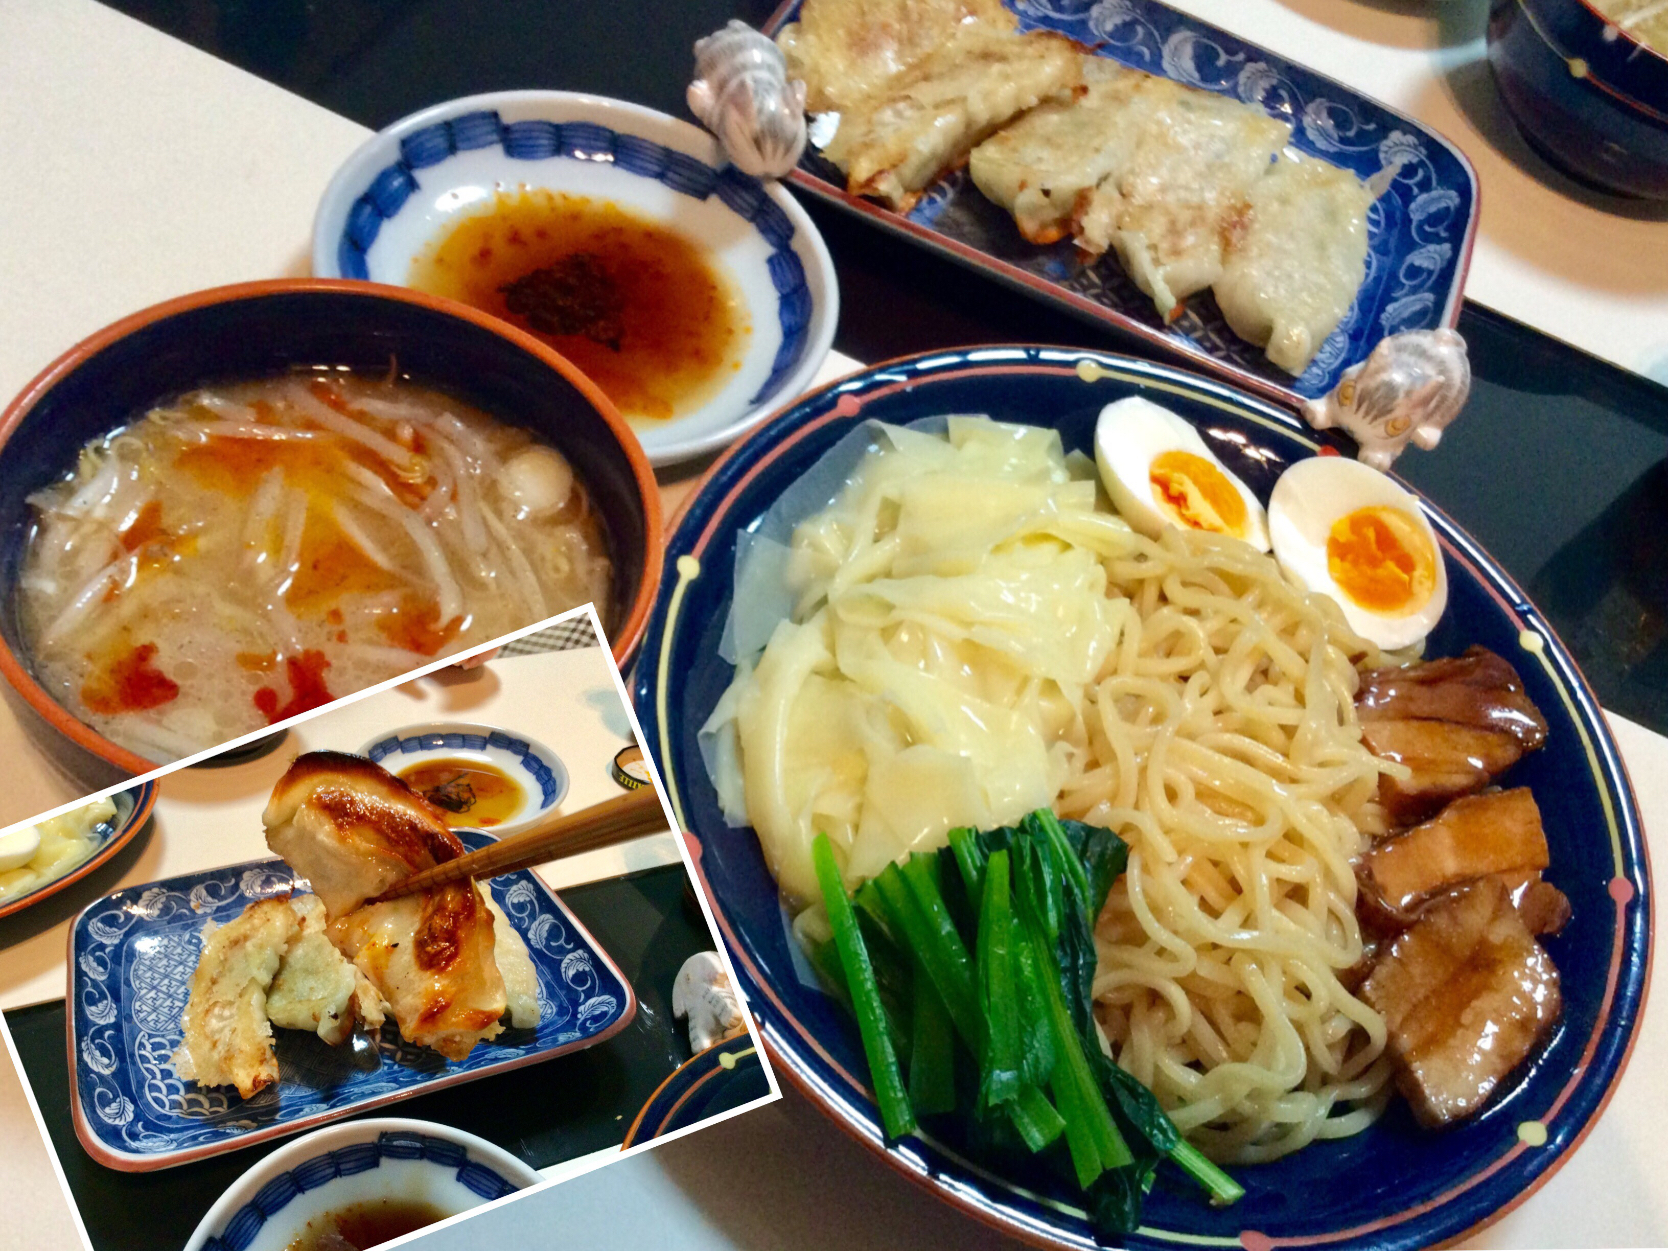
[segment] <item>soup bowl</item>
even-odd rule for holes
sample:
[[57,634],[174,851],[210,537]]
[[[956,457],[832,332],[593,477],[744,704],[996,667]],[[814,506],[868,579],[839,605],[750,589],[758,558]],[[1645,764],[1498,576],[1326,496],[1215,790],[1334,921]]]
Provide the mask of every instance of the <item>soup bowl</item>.
[[1639,41],[1584,0],[1491,0],[1487,34],[1488,58],[1502,96],[1526,141],[1557,167],[1582,182],[1616,194],[1657,201],[1668,200],[1668,57]]
[[[538,435],[567,457],[601,519],[613,559],[612,603],[598,606],[609,628],[616,660],[623,664],[638,643],[659,582],[664,547],[659,496],[651,468],[635,436],[600,390],[560,355],[509,325],[461,304],[403,289],[345,280],[286,279],[227,286],[183,296],[134,314],[89,337],[52,363],[0,413],[0,673],[53,728],[101,758],[132,773],[148,772],[157,763],[107,738],[60,704],[39,679],[23,627],[18,581],[33,517],[28,496],[65,475],[82,448],[161,402],[203,385],[271,376],[326,363],[380,375],[391,370]],[[413,654],[413,669],[427,659]]]

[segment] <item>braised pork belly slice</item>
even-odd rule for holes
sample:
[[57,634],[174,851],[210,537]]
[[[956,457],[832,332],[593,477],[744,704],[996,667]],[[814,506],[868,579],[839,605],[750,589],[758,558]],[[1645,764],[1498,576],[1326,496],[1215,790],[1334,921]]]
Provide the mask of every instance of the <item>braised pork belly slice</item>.
[[414,1044],[431,1047],[453,1061],[465,1059],[475,1044],[497,1036],[507,1004],[506,986],[495,959],[494,919],[473,881],[463,881],[359,908],[331,924],[327,932],[331,942],[358,967],[389,1006],[403,1038]]
[[1435,818],[1378,842],[1363,857],[1359,872],[1365,886],[1389,909],[1410,919],[1413,912],[1434,895],[1466,882],[1492,874],[1537,873],[1549,866],[1550,858],[1538,807],[1528,787],[1458,798]]
[[1490,876],[1430,903],[1412,927],[1395,939],[1361,987],[1361,997],[1387,1019],[1389,1053],[1398,1066],[1398,1085],[1420,1122],[1434,1128],[1477,1112],[1554,1023],[1562,1010],[1557,969],[1524,924],[1504,883]]
[[1521,752],[1534,750],[1543,744],[1548,730],[1544,717],[1524,693],[1520,677],[1507,661],[1485,648],[1474,644],[1461,656],[1363,672],[1355,702],[1360,721],[1423,720],[1438,721],[1506,734],[1516,740]]
[[336,920],[415,873],[462,855],[464,848],[436,808],[404,782],[367,758],[320,750],[299,756],[276,785],[263,815],[268,846],[302,876],[323,901],[330,920]]
[[1406,780],[1383,775],[1380,780],[1380,799],[1392,823],[1408,826],[1436,815],[1453,799],[1478,791],[1518,761],[1523,754],[1515,739],[1507,735],[1441,721],[1400,720],[1362,723],[1362,740],[1377,757],[1406,765],[1412,772]]
[[1366,745],[1379,757],[1405,764],[1412,772],[1410,779],[1381,778],[1380,797],[1392,822],[1407,826],[1434,816],[1452,799],[1480,790],[1519,759],[1544,743],[1547,730],[1544,718],[1525,694],[1516,671],[1501,657],[1474,645],[1463,656],[1364,672],[1355,705]]

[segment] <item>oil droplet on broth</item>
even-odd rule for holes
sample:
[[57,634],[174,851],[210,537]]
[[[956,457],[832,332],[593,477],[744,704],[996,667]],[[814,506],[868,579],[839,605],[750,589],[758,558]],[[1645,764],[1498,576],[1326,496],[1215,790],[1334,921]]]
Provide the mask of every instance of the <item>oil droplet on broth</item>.
[[462,301],[516,325],[554,348],[590,377],[629,418],[665,419],[694,411],[711,399],[740,368],[752,332],[746,307],[738,289],[715,256],[686,236],[607,201],[526,187],[498,192],[491,202],[469,214],[414,259],[408,281],[419,290]]

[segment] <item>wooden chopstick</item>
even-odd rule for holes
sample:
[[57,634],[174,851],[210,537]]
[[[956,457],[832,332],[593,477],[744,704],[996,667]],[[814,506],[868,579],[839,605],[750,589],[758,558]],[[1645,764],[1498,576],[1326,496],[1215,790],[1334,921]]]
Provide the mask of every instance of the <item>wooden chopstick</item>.
[[525,869],[553,860],[611,846],[668,828],[658,792],[652,787],[644,787],[572,814],[550,814],[533,825],[492,844],[408,877],[379,896],[377,902],[393,899],[466,878],[490,878]]

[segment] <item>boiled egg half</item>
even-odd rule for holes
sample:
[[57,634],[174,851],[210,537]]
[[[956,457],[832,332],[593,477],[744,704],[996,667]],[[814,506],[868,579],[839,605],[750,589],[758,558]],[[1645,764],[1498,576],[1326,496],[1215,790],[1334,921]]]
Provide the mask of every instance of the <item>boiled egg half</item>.
[[1094,438],[1096,465],[1114,508],[1135,530],[1155,538],[1167,524],[1235,537],[1267,552],[1270,546],[1265,510],[1246,485],[1223,466],[1193,426],[1180,416],[1141,397],[1129,397],[1105,406],[1098,418]]
[[1445,610],[1448,590],[1445,567],[1434,532],[1417,499],[1384,474],[1360,462],[1333,456],[1319,456],[1293,464],[1278,480],[1270,498],[1268,522],[1274,555],[1284,570],[1309,590],[1327,595],[1339,603],[1352,630],[1387,650],[1410,646],[1428,634]]
[[40,847],[41,837],[38,828],[33,825],[19,825],[0,833],[0,872],[12,870],[23,866],[33,859]]

